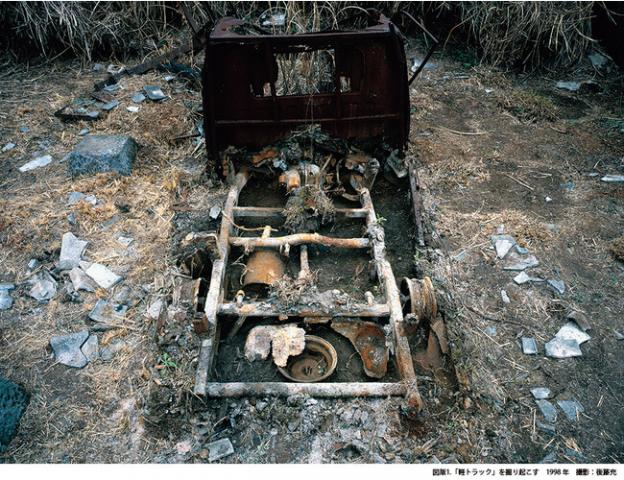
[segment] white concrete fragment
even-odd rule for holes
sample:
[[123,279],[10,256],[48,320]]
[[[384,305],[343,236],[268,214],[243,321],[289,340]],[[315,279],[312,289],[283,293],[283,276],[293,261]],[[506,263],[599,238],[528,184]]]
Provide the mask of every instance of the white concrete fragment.
[[110,288],[120,282],[122,278],[103,265],[98,263],[92,263],[84,272],[92,279],[101,287],[106,289]]
[[624,175],[606,175],[601,178],[601,181],[608,183],[620,183],[624,182]]
[[285,367],[287,363],[288,357],[301,354],[305,347],[305,330],[290,324],[289,325],[267,326],[258,326],[253,328],[248,335],[245,345],[245,357],[250,361],[262,359],[263,360],[267,358],[271,349],[274,362],[277,366]]

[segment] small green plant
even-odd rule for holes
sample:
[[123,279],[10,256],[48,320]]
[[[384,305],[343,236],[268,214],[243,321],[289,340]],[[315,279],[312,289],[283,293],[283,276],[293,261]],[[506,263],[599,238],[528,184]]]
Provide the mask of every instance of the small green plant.
[[172,358],[169,353],[164,353],[158,357],[158,365],[162,368],[169,369],[173,369],[177,368],[177,364]]
[[385,217],[381,216],[377,216],[376,220],[379,225],[382,226],[386,223],[387,219]]

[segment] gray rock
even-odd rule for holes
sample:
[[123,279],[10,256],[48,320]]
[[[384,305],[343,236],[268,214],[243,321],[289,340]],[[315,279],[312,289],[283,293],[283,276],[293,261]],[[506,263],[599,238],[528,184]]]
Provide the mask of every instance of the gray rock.
[[604,67],[608,64],[609,60],[608,57],[607,57],[603,55],[598,52],[593,52],[587,55],[587,56],[591,63],[594,68],[600,69]]
[[120,86],[119,84],[116,83],[109,85],[107,85],[102,89],[108,93],[115,93],[119,91],[121,87]]
[[83,290],[89,292],[95,292],[96,288],[96,284],[91,279],[80,267],[74,267],[69,273],[70,279],[75,291]]
[[484,329],[485,333],[490,336],[496,336],[497,334],[497,330],[496,326],[492,326],[489,326]]
[[544,282],[544,279],[539,278],[537,277],[533,277],[527,274],[526,272],[522,271],[522,272],[515,276],[513,279],[516,284],[521,285],[525,283],[533,282],[537,283]]
[[529,255],[524,258],[522,258],[518,255],[512,252],[508,258],[508,262],[503,268],[504,270],[513,271],[522,271],[539,265],[539,261],[537,259],[534,255]]
[[105,323],[116,323],[119,319],[123,319],[128,308],[126,305],[115,304],[103,299],[98,300],[88,316],[88,318],[96,322]]
[[138,147],[135,141],[130,137],[122,135],[90,135],[77,145],[73,151],[69,154],[69,170],[71,175],[90,174],[115,171],[123,175],[130,175]]
[[221,207],[218,205],[213,205],[210,210],[209,213],[210,218],[215,219],[217,219],[219,216],[221,212]]
[[131,105],[126,107],[126,110],[132,113],[138,113],[139,111],[139,107],[134,105]]
[[538,353],[537,345],[535,339],[531,337],[522,337],[521,340],[523,353],[529,355],[533,355]]
[[213,462],[230,455],[234,453],[234,450],[231,442],[228,438],[224,438],[208,444],[205,446],[208,448],[209,454],[208,461]]
[[520,254],[525,255],[529,253],[529,251],[528,249],[516,244],[515,247],[516,252]]
[[557,411],[555,407],[552,403],[547,400],[543,399],[537,399],[536,403],[542,414],[547,422],[551,423],[555,423],[557,418]]
[[495,248],[498,258],[501,259],[505,257],[511,249],[516,243],[515,239],[509,235],[500,234],[496,235],[492,235],[491,238],[492,243]]
[[265,410],[268,405],[268,402],[260,400],[258,400],[255,405],[256,409],[259,412],[263,412],[261,411]]
[[570,421],[578,421],[578,414],[585,412],[584,407],[580,403],[575,400],[558,400],[557,403],[562,410],[566,416]]
[[0,453],[4,453],[10,443],[17,433],[22,416],[26,409],[30,400],[30,396],[24,388],[6,379],[0,377]]
[[124,246],[125,247],[127,247],[135,240],[131,237],[129,237],[121,235],[118,237],[117,238],[117,242]]
[[5,152],[12,150],[16,145],[15,143],[9,142],[3,147],[1,151],[4,153]]
[[549,388],[545,387],[536,387],[531,389],[531,392],[534,398],[539,400],[540,399],[548,399],[551,395],[551,391]]
[[567,340],[556,337],[545,344],[545,351],[547,356],[558,359],[583,356],[578,343],[576,340]]
[[94,206],[97,204],[97,199],[95,195],[86,195],[80,192],[71,192],[68,196],[67,205],[74,205],[83,200],[88,203]]
[[72,334],[59,336],[53,336],[50,340],[50,344],[54,352],[56,361],[64,365],[75,368],[82,368],[87,365],[88,362],[86,357],[80,349],[90,335],[87,329]]
[[15,284],[11,283],[0,283],[0,290],[11,290],[15,288]]
[[575,322],[570,321],[563,325],[560,329],[555,336],[562,339],[567,340],[572,340],[576,341],[579,345],[591,339],[590,335],[580,329]]
[[101,106],[101,109],[105,111],[110,111],[117,107],[119,105],[119,101],[115,99],[111,101],[106,103]]
[[0,289],[0,310],[7,310],[11,308],[13,304],[13,300],[10,294],[8,289]]
[[145,85],[143,89],[145,92],[148,98],[153,101],[160,101],[166,98],[167,98],[160,87],[156,86]]
[[77,223],[77,218],[75,213],[73,212],[71,212],[67,217],[68,223],[71,225],[76,225]]
[[45,155],[36,158],[18,168],[21,173],[26,172],[45,166],[46,166],[52,162],[52,158],[51,155]]
[[511,301],[506,291],[507,290],[502,289],[500,293],[501,293],[501,298],[504,304],[510,304]]
[[581,82],[569,81],[559,81],[556,83],[556,87],[560,89],[564,89],[570,91],[575,92],[579,90],[581,86]]
[[548,285],[555,291],[560,294],[563,294],[565,291],[565,284],[563,281],[559,280],[549,279],[551,280],[547,280]]
[[91,334],[82,346],[81,350],[84,356],[86,357],[87,361],[91,362],[97,359],[99,355],[99,345],[98,338],[95,334]]
[[57,291],[57,282],[46,270],[39,272],[30,280],[32,287],[29,292],[30,296],[41,302],[49,300],[55,296]]
[[139,103],[139,104],[145,101],[146,97],[141,93],[137,93],[133,95],[131,99],[134,103]]
[[85,129],[80,130],[78,134],[80,136],[84,136],[86,135],[91,131],[87,128],[83,128]]
[[27,266],[28,270],[31,271],[35,270],[40,264],[39,260],[35,259],[37,258],[32,258],[29,262]]
[[539,430],[543,432],[551,435],[555,435],[556,434],[556,430],[555,425],[551,424],[552,423],[543,422],[539,420],[536,420],[536,426]]
[[92,263],[84,272],[101,287],[107,289],[108,289],[120,282],[122,278],[103,265],[98,263]]
[[70,270],[78,266],[81,260],[82,254],[89,242],[88,241],[80,240],[71,232],[68,232],[63,235],[59,263],[59,270]]

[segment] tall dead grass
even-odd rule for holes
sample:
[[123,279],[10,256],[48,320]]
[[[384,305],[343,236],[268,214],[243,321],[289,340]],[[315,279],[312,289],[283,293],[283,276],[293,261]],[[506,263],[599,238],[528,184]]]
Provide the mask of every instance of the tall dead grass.
[[[286,13],[286,24],[282,31],[294,33],[331,28],[360,27],[357,13],[373,6],[391,17],[405,29],[411,24],[400,12],[406,10],[418,17],[423,17],[442,40],[469,43],[476,46],[482,60],[500,66],[538,67],[547,63],[570,64],[580,59],[594,42],[591,36],[591,20],[595,2],[375,2],[370,3],[341,1],[207,2],[190,1],[184,2],[198,25],[211,25],[222,16],[235,16],[256,23],[261,16],[280,11]],[[122,55],[132,53],[171,37],[188,28],[177,2],[152,1],[142,2],[74,2],[52,1],[48,2],[8,2],[0,5],[0,21],[3,26],[0,36],[0,43],[15,51],[48,55],[67,50],[90,60],[97,51]]]

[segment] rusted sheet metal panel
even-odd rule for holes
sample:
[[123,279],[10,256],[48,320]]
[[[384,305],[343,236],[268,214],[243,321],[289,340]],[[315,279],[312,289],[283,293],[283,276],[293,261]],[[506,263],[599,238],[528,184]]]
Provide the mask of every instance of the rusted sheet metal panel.
[[[222,19],[208,36],[203,74],[205,127],[209,152],[216,158],[217,153],[228,145],[262,147],[283,137],[299,125],[307,123],[319,123],[329,134],[346,139],[368,139],[380,136],[396,148],[402,148],[407,141],[409,130],[409,104],[406,63],[403,39],[396,27],[383,15],[372,18],[370,27],[359,31],[330,31],[296,35],[242,35],[235,32],[244,22],[230,18]],[[278,76],[277,54],[317,51],[332,50],[334,55],[333,92],[302,95],[277,95],[275,86]],[[350,91],[341,91],[341,76],[350,80]]]

